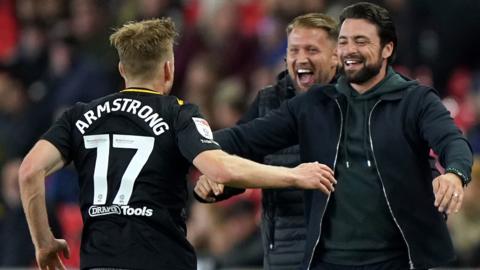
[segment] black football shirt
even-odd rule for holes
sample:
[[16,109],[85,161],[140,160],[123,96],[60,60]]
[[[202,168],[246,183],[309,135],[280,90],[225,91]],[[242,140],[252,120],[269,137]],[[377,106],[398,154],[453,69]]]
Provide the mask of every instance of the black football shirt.
[[81,268],[100,267],[114,267],[136,269],[196,269],[196,257],[193,249],[186,239],[184,212],[187,196],[187,185],[185,177],[192,160],[202,151],[220,149],[214,140],[209,125],[201,116],[196,106],[184,103],[173,96],[164,96],[147,89],[127,89],[120,92],[98,99],[87,104],[78,103],[63,114],[43,137],[57,148],[68,163],[72,160],[79,174],[80,193],[79,197],[84,225],[81,250]]

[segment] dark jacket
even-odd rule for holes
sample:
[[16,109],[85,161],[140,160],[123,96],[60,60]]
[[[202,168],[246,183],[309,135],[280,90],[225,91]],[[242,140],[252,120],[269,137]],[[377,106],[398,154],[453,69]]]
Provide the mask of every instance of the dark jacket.
[[[262,189],[262,204],[263,208],[262,217],[262,235],[264,250],[264,269],[277,270],[282,270],[298,269],[301,265],[305,249],[305,224],[303,190],[291,189]],[[286,71],[280,73],[276,84],[265,88],[260,91],[249,109],[239,123],[245,123],[257,118],[264,116],[269,112],[279,107],[282,102],[295,96],[295,89],[289,76]],[[299,146],[295,145],[268,155],[262,158],[254,156],[245,156],[248,158],[254,159],[270,165],[276,165],[290,167],[294,167],[300,164]],[[243,189],[237,189],[226,187],[225,190],[226,195],[221,198],[225,199],[236,193],[244,191]],[[233,154],[237,154],[234,150],[229,148],[227,142],[223,150]],[[223,141],[219,139],[218,143],[222,145]]]
[[347,106],[344,121],[342,138],[339,149],[335,171],[335,176],[338,180],[334,193],[331,194],[322,226],[323,233],[317,248],[319,252],[319,259],[323,262],[347,265],[364,265],[377,263],[400,257],[407,257],[407,251],[400,232],[393,219],[383,192],[382,184],[373,161],[369,143],[368,116],[373,107],[384,94],[401,91],[417,82],[404,79],[390,68],[386,77],[374,87],[361,95],[347,83],[344,77],[340,78],[336,86],[337,90],[345,95],[347,102]]
[[[432,173],[429,162],[429,152],[430,146],[439,155],[440,163],[446,168],[456,169],[466,176],[471,175],[472,155],[469,144],[455,125],[448,112],[433,89],[415,84],[403,90],[383,95],[370,111],[368,119],[369,145],[373,155],[373,161],[383,187],[386,200],[393,218],[401,233],[407,249],[411,269],[428,268],[446,264],[454,259],[454,252],[445,221],[442,215],[434,206],[434,196],[432,188]],[[220,140],[241,155],[267,154],[298,143],[302,162],[318,161],[335,169],[342,132],[346,105],[346,97],[336,91],[335,85],[319,86],[286,102],[277,110],[263,118],[254,120],[246,124],[223,130],[216,134],[216,139]],[[323,216],[330,197],[319,191],[312,190],[305,192],[307,227],[307,240],[303,269],[309,269],[320,237]]]

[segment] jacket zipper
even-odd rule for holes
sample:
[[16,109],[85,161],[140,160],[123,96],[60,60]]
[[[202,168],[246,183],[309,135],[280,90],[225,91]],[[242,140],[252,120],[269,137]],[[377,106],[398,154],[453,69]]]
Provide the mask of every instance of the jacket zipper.
[[269,206],[267,207],[271,208],[269,210],[270,215],[269,232],[270,241],[269,246],[269,250],[273,250],[275,247],[275,216],[276,208],[275,204],[276,200],[276,191],[272,190],[268,193],[269,197],[269,201],[268,199]]
[[[336,152],[333,165],[333,171],[335,171],[338,155],[340,143],[343,129],[343,115],[340,104],[339,105],[338,99],[334,99],[337,105],[340,112],[340,118],[341,118],[339,134],[338,140],[336,148]],[[326,204],[321,216],[321,220],[319,226],[320,226],[320,230],[313,250],[310,256],[309,264],[308,265],[307,270],[310,269],[313,258],[314,255],[321,236],[321,229],[323,221],[323,218],[329,203],[330,195],[327,198]]]
[[389,201],[381,175],[378,169],[378,164],[375,155],[374,151],[372,135],[371,130],[371,120],[373,113],[373,112],[376,107],[381,101],[382,100],[378,100],[371,109],[368,120],[368,126],[370,145],[372,153],[374,164],[375,162],[375,167],[381,183],[384,196],[386,200],[388,208],[392,217],[402,236],[402,237],[406,244],[409,259],[409,263],[410,269],[415,269],[414,266],[411,255],[410,247],[403,231],[394,214]]

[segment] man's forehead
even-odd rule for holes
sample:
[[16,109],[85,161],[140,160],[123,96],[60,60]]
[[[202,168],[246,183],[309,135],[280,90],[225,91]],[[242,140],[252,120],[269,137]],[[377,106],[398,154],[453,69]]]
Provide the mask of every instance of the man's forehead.
[[371,22],[365,19],[346,19],[342,24],[340,28],[339,38],[340,37],[351,37],[364,36],[369,37],[371,38],[376,36],[379,37],[378,32],[377,26]]
[[327,35],[328,33],[326,29],[322,27],[304,26],[295,26],[290,33],[289,36],[294,33],[297,34],[311,32],[316,32],[321,33]]
[[323,28],[315,27],[296,27],[291,30],[293,31],[288,35],[288,43],[292,43],[309,41],[312,42],[322,42],[326,40],[331,40],[336,43],[336,40],[329,37],[328,31]]

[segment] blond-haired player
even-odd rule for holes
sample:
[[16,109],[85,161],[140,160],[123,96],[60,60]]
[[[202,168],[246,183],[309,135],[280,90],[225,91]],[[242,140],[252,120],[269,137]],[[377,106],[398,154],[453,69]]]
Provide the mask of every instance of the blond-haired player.
[[168,94],[173,85],[174,71],[173,43],[176,33],[174,25],[170,19],[156,19],[125,24],[109,38],[119,53],[119,70],[125,82],[126,88],[120,92],[86,103],[79,103],[65,112],[37,143],[25,158],[20,168],[19,177],[22,201],[36,252],[37,261],[41,269],[64,269],[58,253],[69,255],[67,243],[62,239],[55,239],[49,228],[45,206],[44,178],[73,161],[79,174],[80,204],[84,225],[81,247],[81,269],[196,269],[196,257],[193,249],[185,238],[184,210],[187,196],[186,172],[192,162],[203,174],[219,183],[242,187],[269,187],[332,188],[333,172],[327,167],[318,163],[302,164],[292,169],[262,165],[223,153],[214,140],[208,122],[202,118],[196,106],[187,104]]

